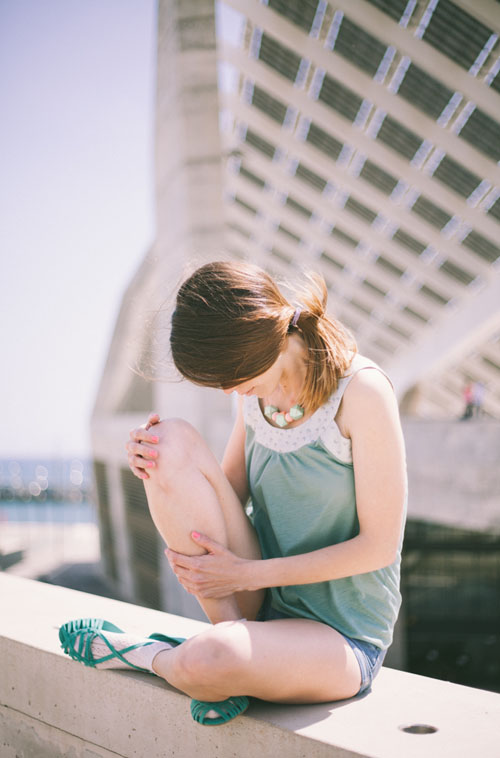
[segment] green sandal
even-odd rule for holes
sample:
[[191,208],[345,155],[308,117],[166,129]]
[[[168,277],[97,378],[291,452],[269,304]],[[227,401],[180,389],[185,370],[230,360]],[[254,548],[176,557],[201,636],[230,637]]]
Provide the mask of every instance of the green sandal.
[[[193,699],[191,703],[191,713],[194,720],[203,725],[218,725],[229,721],[246,711],[249,705],[249,699],[245,696],[234,696],[222,701],[214,702],[206,702]],[[212,710],[216,711],[220,716],[217,718],[207,718],[207,713]]]
[[[117,651],[103,632],[124,633],[121,629],[115,625],[102,619],[94,618],[85,618],[68,622],[62,625],[59,630],[59,637],[62,649],[74,660],[81,662],[86,666],[95,667],[99,664],[115,658],[119,659],[133,669],[148,673],[152,672],[130,662],[124,657],[126,653],[141,646],[149,645],[158,640],[166,642],[175,647],[183,642],[185,638],[175,638],[159,634],[148,637],[151,641],[138,643]],[[91,649],[92,643],[96,637],[100,637],[110,650],[109,654],[95,659]]]
[[[119,651],[108,641],[104,633],[108,632],[123,633],[122,629],[111,623],[99,618],[83,618],[64,623],[59,630],[59,637],[62,649],[74,660],[82,662],[87,666],[94,667],[99,663],[107,661],[113,658],[118,658],[132,668],[143,672],[152,673],[146,669],[136,666],[125,659],[123,655],[142,645],[152,644],[153,641],[163,641],[175,647],[184,642],[186,638],[172,637],[159,633],[150,634],[147,639],[152,641],[138,643]],[[245,696],[235,696],[222,701],[214,702],[206,702],[193,699],[191,703],[191,713],[194,720],[203,725],[218,725],[229,721],[244,712],[249,707],[249,699]],[[96,636],[100,637],[109,648],[111,654],[95,659],[90,648]],[[220,715],[216,718],[207,718],[207,713],[213,710]]]

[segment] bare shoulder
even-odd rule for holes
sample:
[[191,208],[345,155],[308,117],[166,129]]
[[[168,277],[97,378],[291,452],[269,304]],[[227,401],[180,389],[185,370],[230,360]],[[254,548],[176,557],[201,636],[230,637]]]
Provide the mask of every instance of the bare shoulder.
[[366,368],[357,372],[350,382],[344,393],[342,404],[342,422],[349,436],[357,429],[364,428],[372,424],[378,426],[382,423],[399,423],[399,416],[398,405],[394,390],[388,378],[379,370],[375,368]]
[[395,398],[394,390],[387,376],[382,373],[382,371],[374,367],[367,367],[358,371],[349,383],[344,394],[344,399],[348,399],[351,401],[376,400],[376,398]]

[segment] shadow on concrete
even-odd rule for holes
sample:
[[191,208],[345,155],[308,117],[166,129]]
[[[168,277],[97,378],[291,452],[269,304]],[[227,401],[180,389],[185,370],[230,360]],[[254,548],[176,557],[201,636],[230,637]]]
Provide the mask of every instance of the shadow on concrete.
[[43,574],[37,577],[38,581],[113,599],[120,600],[125,600],[112,586],[107,580],[103,573],[99,563],[85,562],[87,563],[69,563],[63,564],[49,573]]

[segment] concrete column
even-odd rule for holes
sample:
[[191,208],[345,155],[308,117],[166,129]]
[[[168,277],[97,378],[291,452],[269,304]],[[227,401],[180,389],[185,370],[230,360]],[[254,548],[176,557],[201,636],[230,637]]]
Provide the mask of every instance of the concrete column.
[[134,583],[131,568],[131,561],[128,534],[126,523],[124,499],[120,476],[120,467],[114,463],[106,466],[108,482],[109,494],[110,515],[115,537],[115,546],[118,571],[118,590],[123,597],[132,601],[136,599],[134,591]]
[[[223,257],[224,242],[222,157],[219,130],[219,113],[214,0],[160,0],[158,23],[158,70],[156,136],[156,172],[157,240],[154,249],[157,285],[156,298],[161,303],[175,292],[188,262],[192,269],[210,259]],[[154,401],[161,414],[186,418],[203,434],[219,456],[230,427],[230,402],[220,393],[201,389],[185,382],[154,385]],[[168,340],[170,307],[158,320],[157,356],[160,364],[169,352]]]

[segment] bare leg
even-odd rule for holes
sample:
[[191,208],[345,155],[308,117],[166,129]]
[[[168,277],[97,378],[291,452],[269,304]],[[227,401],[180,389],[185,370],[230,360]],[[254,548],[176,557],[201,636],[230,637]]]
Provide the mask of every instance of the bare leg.
[[[187,555],[198,555],[206,552],[191,539],[190,534],[195,530],[203,533],[228,548],[241,557],[253,559],[261,558],[256,536],[239,500],[215,458],[202,438],[194,428],[180,419],[170,419],[155,425],[155,432],[159,437],[156,467],[148,469],[149,479],[144,481],[149,507],[154,523],[168,546],[175,551]],[[212,623],[238,619],[242,617],[254,618],[262,602],[264,592],[260,591],[219,599],[197,598]]]
[[[321,623],[303,619],[291,619],[262,622],[236,620],[243,616],[254,619],[264,595],[258,591],[220,600],[201,600],[201,604],[214,626],[177,647],[160,653],[153,660],[152,669],[169,683],[194,698],[210,702],[241,694],[278,702],[322,702],[347,698],[357,694],[361,679],[359,665],[350,646],[337,631]],[[148,470],[150,478],[145,485],[153,520],[166,542],[176,551],[193,555],[203,552],[189,536],[193,530],[201,531],[243,557],[254,559],[261,558],[255,534],[237,497],[216,460],[198,433],[188,424],[179,420],[168,420],[154,426],[159,437],[157,466]]]
[[301,619],[286,619],[266,622],[239,621],[219,624],[187,641],[177,648],[158,654],[153,663],[153,670],[175,687],[200,700],[215,701],[239,694],[244,694],[275,702],[302,703],[325,702],[353,697],[358,691],[362,680],[359,665],[350,645],[337,631],[316,621]]

